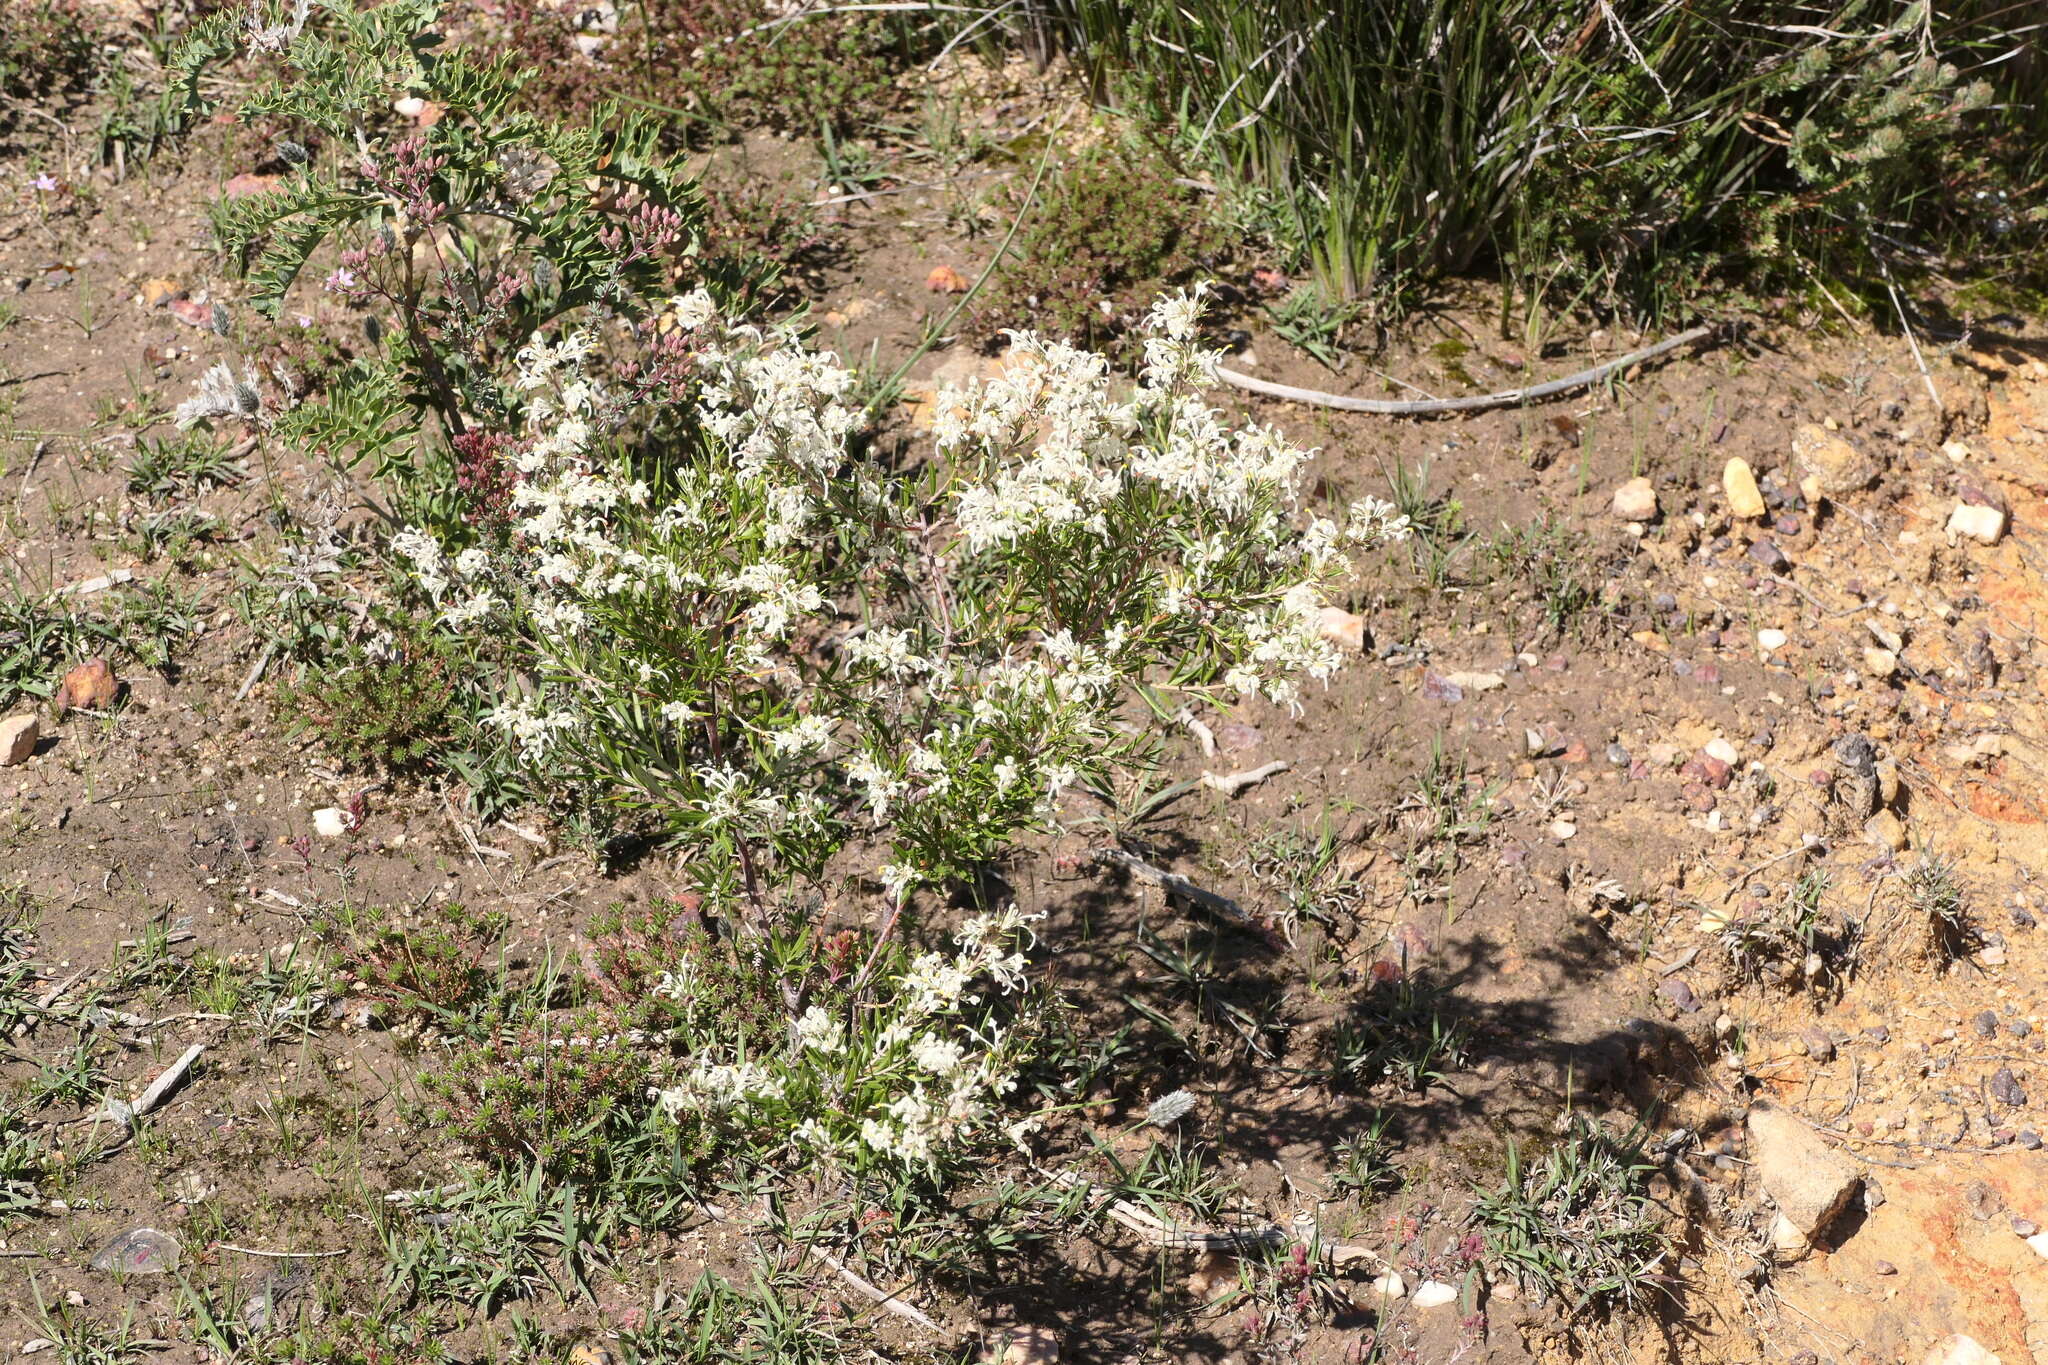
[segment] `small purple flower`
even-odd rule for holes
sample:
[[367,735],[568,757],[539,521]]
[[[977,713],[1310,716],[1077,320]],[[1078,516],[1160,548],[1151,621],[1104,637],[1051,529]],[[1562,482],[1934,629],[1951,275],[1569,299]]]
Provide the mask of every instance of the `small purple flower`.
[[338,267],[323,281],[323,288],[331,292],[344,292],[354,289],[357,284],[357,279],[353,271],[345,267]]
[[60,186],[58,180],[46,172],[37,176],[32,183],[33,188],[42,192],[49,192],[57,190]]
[[313,317],[303,314],[295,314],[294,319],[297,326],[302,329],[309,329],[313,324]]

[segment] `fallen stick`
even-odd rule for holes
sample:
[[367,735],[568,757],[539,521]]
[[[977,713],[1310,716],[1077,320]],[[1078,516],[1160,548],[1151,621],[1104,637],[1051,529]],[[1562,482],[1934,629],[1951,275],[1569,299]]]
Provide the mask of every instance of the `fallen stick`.
[[310,1259],[339,1257],[347,1254],[346,1249],[323,1251],[296,1251],[270,1250],[246,1247],[227,1243],[216,1243],[219,1249],[260,1257],[286,1259]]
[[57,590],[57,596],[76,596],[89,595],[104,591],[112,587],[132,582],[134,578],[133,570],[121,568],[99,576],[67,585]]
[[415,1202],[431,1198],[451,1196],[459,1193],[466,1187],[460,1182],[454,1182],[445,1185],[415,1189],[387,1191],[383,1197],[385,1202],[408,1205]]
[[1275,775],[1288,770],[1291,765],[1287,760],[1275,760],[1257,768],[1221,776],[1204,771],[1200,780],[1204,786],[1228,796],[1233,796],[1243,789],[1258,784]]
[[274,641],[266,645],[238,688],[233,699],[238,702],[246,699],[261,679],[275,656],[277,647]]
[[1722,898],[1724,905],[1746,886],[1748,882],[1767,869],[1793,857],[1818,850],[1825,852],[1823,842],[1815,835],[1809,833],[1802,836],[1801,844],[1764,860],[1741,874]]
[[154,1111],[182,1080],[194,1062],[205,1050],[204,1044],[194,1044],[153,1081],[132,1104],[117,1097],[109,1096],[104,1107],[93,1116],[123,1123],[129,1123]]
[[1243,927],[1254,927],[1251,916],[1231,899],[1200,887],[1178,875],[1161,869],[1119,849],[1101,848],[1093,851],[1092,856],[1095,862],[1112,864],[1122,867],[1139,880],[1158,886],[1169,895],[1178,896],[1231,923]]
[[1524,388],[1459,398],[1416,400],[1376,400],[1341,395],[1270,382],[1219,367],[1216,374],[1226,383],[1256,394],[1337,409],[1381,415],[1414,416],[1470,411],[1535,401],[1596,383],[1608,375],[1665,354],[1715,333],[1717,327],[1705,324],[1600,365],[1558,379]]
[[1134,1204],[1114,1197],[1106,1190],[1073,1171],[1053,1172],[1040,1168],[1038,1173],[1068,1188],[1086,1187],[1089,1193],[1106,1199],[1106,1212],[1112,1220],[1146,1238],[1154,1247],[1216,1251],[1241,1250],[1256,1247],[1280,1247],[1290,1241],[1287,1232],[1278,1225],[1248,1220],[1239,1228],[1189,1227],[1166,1223]]
[[951,1334],[913,1305],[885,1291],[862,1277],[829,1254],[814,1246],[807,1246],[806,1251],[832,1268],[850,1285],[863,1295],[883,1308],[942,1338]]

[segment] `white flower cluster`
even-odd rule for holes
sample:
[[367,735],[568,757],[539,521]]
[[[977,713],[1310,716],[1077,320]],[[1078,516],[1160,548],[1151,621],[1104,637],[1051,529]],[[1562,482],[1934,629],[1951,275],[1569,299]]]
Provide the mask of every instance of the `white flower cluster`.
[[919,953],[849,1022],[839,1014],[814,1004],[793,1022],[787,1047],[752,1059],[698,1062],[675,1084],[651,1095],[672,1120],[691,1114],[715,1122],[769,1121],[788,1131],[798,1143],[822,1159],[930,1164],[946,1152],[994,1131],[999,1102],[1015,1087],[1014,1058],[1005,1034],[974,1011],[984,1000],[975,988],[984,981],[1006,994],[1023,988],[1025,919],[1016,909],[970,920],[955,939],[956,951]]
[[772,877],[818,864],[854,832],[889,846],[878,873],[892,900],[996,856],[1019,829],[1046,821],[1067,789],[1102,777],[1133,741],[1114,722],[1136,679],[1297,705],[1301,685],[1331,676],[1340,658],[1317,628],[1328,585],[1346,570],[1345,546],[1399,538],[1407,527],[1395,509],[1369,499],[1350,507],[1343,526],[1299,508],[1296,488],[1311,455],[1268,427],[1231,425],[1203,401],[1216,361],[1198,342],[1199,291],[1160,301],[1135,384],[1076,347],[1019,334],[1000,373],[938,398],[935,464],[908,474],[859,453],[852,372],[784,330],[728,323],[702,293],[676,299],[652,325],[668,345],[686,339],[700,387],[693,411],[666,417],[703,435],[649,486],[612,438],[639,414],[595,376],[598,338],[585,332],[532,342],[519,353],[514,385],[526,404],[515,450],[514,531],[497,549],[451,553],[415,532],[392,545],[452,630],[505,629],[526,643],[540,688],[489,716],[539,771],[660,825],[675,839],[755,848]]

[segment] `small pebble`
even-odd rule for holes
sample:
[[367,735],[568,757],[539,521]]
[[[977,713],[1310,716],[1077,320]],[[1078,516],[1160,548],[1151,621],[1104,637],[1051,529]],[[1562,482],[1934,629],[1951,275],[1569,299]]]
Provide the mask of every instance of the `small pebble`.
[[1700,1005],[1695,993],[1685,979],[1673,977],[1660,982],[1658,986],[1658,993],[1670,1000],[1675,1007],[1683,1013],[1690,1014],[1698,1011]]
[[1972,1027],[1979,1037],[1986,1039],[1996,1038],[1999,1028],[1996,1013],[1988,1009],[1977,1014],[1972,1021]]
[[2027,1097],[2011,1068],[2001,1067],[1991,1076],[1988,1087],[1992,1097],[2008,1107],[2017,1108],[2025,1105]]
[[1618,767],[1626,766],[1632,761],[1628,750],[1618,742],[1612,742],[1606,748],[1606,758],[1609,763]]
[[1789,643],[1789,636],[1782,630],[1774,628],[1765,628],[1757,632],[1756,641],[1759,648],[1766,652],[1773,652],[1784,648]]
[[1897,1267],[1888,1261],[1878,1260],[1873,1263],[1872,1270],[1880,1277],[1897,1275]]

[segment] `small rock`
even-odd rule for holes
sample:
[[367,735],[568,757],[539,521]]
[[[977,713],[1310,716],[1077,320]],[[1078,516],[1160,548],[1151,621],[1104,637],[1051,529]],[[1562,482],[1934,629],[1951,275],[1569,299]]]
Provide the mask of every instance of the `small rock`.
[[1881,473],[1878,463],[1847,439],[1814,424],[1804,424],[1794,432],[1791,443],[1792,463],[1796,478],[1802,482],[1810,478],[1821,492],[1830,495],[1840,495],[1856,491],[1870,484]]
[[1817,1027],[1812,1027],[1805,1030],[1802,1035],[1809,1056],[1819,1062],[1826,1063],[1834,1058],[1835,1046],[1830,1036],[1823,1030]]
[[971,282],[957,269],[949,265],[942,265],[933,268],[928,274],[925,287],[934,292],[953,294],[966,293],[971,287]]
[[1964,1202],[1971,1213],[1978,1221],[1986,1221],[2004,1210],[2003,1198],[1986,1182],[1980,1180],[1971,1182],[1964,1191]]
[[1505,686],[1505,679],[1500,673],[1475,671],[1460,671],[1444,675],[1444,682],[1464,692],[1483,692],[1497,689]]
[[1611,509],[1614,516],[1624,521],[1637,523],[1655,521],[1659,510],[1657,496],[1651,481],[1646,477],[1636,477],[1618,486],[1612,497]]
[[1262,733],[1254,726],[1240,722],[1232,722],[1216,728],[1216,737],[1219,750],[1228,753],[1238,753],[1251,751],[1259,747],[1263,738]]
[[1789,642],[1789,637],[1785,631],[1774,628],[1766,628],[1757,631],[1756,638],[1758,648],[1767,654],[1783,649]]
[[139,290],[138,299],[146,309],[161,308],[185,292],[173,281],[163,278],[153,278],[143,282]]
[[1772,572],[1782,572],[1790,567],[1790,561],[1774,543],[1768,540],[1759,540],[1752,543],[1747,551],[1748,557]]
[[1895,814],[1887,810],[1880,810],[1866,820],[1864,827],[1865,834],[1871,842],[1895,852],[1902,851],[1907,847],[1909,840],[1906,828]]
[[1873,1262],[1872,1269],[1875,1274],[1882,1277],[1886,1277],[1898,1274],[1897,1267],[1889,1262],[1881,1259]]
[[1921,1365],[2004,1365],[2000,1358],[1968,1335],[1956,1334],[1943,1339],[1930,1348]]
[[1192,1297],[1206,1304],[1237,1288],[1239,1283],[1237,1264],[1234,1260],[1219,1253],[1209,1252],[1187,1278],[1186,1287]]
[[1947,524],[1947,529],[1952,544],[1958,537],[1966,537],[1987,545],[1996,544],[2002,537],[2006,528],[2006,513],[2000,508],[1972,505],[1959,502],[1952,512]]
[[1350,653],[1363,653],[1365,646],[1365,621],[1363,617],[1334,606],[1325,606],[1318,616],[1318,632],[1321,638]]
[[2017,1142],[2023,1148],[2029,1150],[2039,1150],[2043,1145],[2043,1139],[2032,1129],[2022,1129],[2018,1135]]
[[1399,1274],[1391,1271],[1374,1280],[1370,1287],[1373,1294],[1383,1299],[1394,1300],[1405,1297],[1407,1292],[1405,1283]]
[[1445,1282],[1426,1280],[1417,1287],[1411,1300],[1412,1306],[1419,1310],[1445,1306],[1458,1301],[1458,1289]]
[[69,669],[52,695],[52,703],[58,715],[75,708],[103,710],[112,706],[118,697],[120,684],[108,661],[103,658],[96,658]]
[[1994,1011],[1986,1009],[1974,1016],[1971,1022],[1973,1030],[1983,1039],[1994,1039],[1999,1031],[1998,1019]]
[[1000,1365],[1055,1365],[1060,1355],[1058,1340],[1050,1330],[1037,1327],[1024,1327],[1004,1334],[1007,1343],[999,1359]]
[[1894,676],[1898,669],[1898,657],[1892,650],[1873,647],[1866,647],[1862,652],[1862,661],[1865,672],[1876,679],[1888,679]]
[[1823,1142],[1804,1122],[1781,1110],[1760,1106],[1752,1109],[1747,1120],[1752,1158],[1763,1188],[1794,1232],[1810,1242],[1845,1209],[1862,1185],[1861,1169]]
[[343,836],[350,831],[352,824],[347,813],[339,808],[330,807],[314,810],[313,817],[315,832],[323,838],[335,838]]
[[2030,1219],[2015,1215],[2009,1219],[2009,1224],[2016,1235],[2024,1239],[2039,1234],[2040,1228]]
[[1988,1087],[1992,1097],[2008,1107],[2017,1108],[2025,1105],[2027,1097],[2010,1067],[2001,1067],[1991,1076]]
[[1454,704],[1463,700],[1464,694],[1463,690],[1443,676],[1431,671],[1425,671],[1421,687],[1421,694],[1425,699]]
[[1751,468],[1745,460],[1738,457],[1728,460],[1723,473],[1723,488],[1732,513],[1739,519],[1760,519],[1766,515],[1767,508]]
[[1631,756],[1627,748],[1618,742],[1612,742],[1607,745],[1605,752],[1606,759],[1609,764],[1618,767],[1627,767],[1631,761]]
[[1697,1012],[1701,1007],[1695,993],[1687,981],[1681,978],[1674,977],[1666,979],[1659,983],[1658,993],[1668,999],[1680,1012],[1688,1014]]
[[2024,1239],[2027,1245],[2038,1254],[2044,1258],[2048,1258],[2048,1233],[2036,1233]]
[[1703,747],[1703,752],[1710,757],[1732,767],[1739,761],[1739,754],[1731,742],[1724,738],[1717,736],[1706,743]]
[[1553,837],[1559,840],[1567,840],[1575,836],[1577,829],[1576,824],[1570,820],[1561,818],[1551,823],[1550,830]]
[[33,713],[0,719],[0,767],[15,766],[25,762],[34,752],[40,738],[40,722]]
[[1807,1255],[1812,1249],[1811,1239],[1805,1235],[1785,1215],[1779,1214],[1774,1221],[1771,1232],[1772,1249],[1777,1258],[1784,1261],[1796,1261]]
[[173,299],[167,306],[170,315],[186,325],[202,329],[213,328],[214,307],[187,297]]

